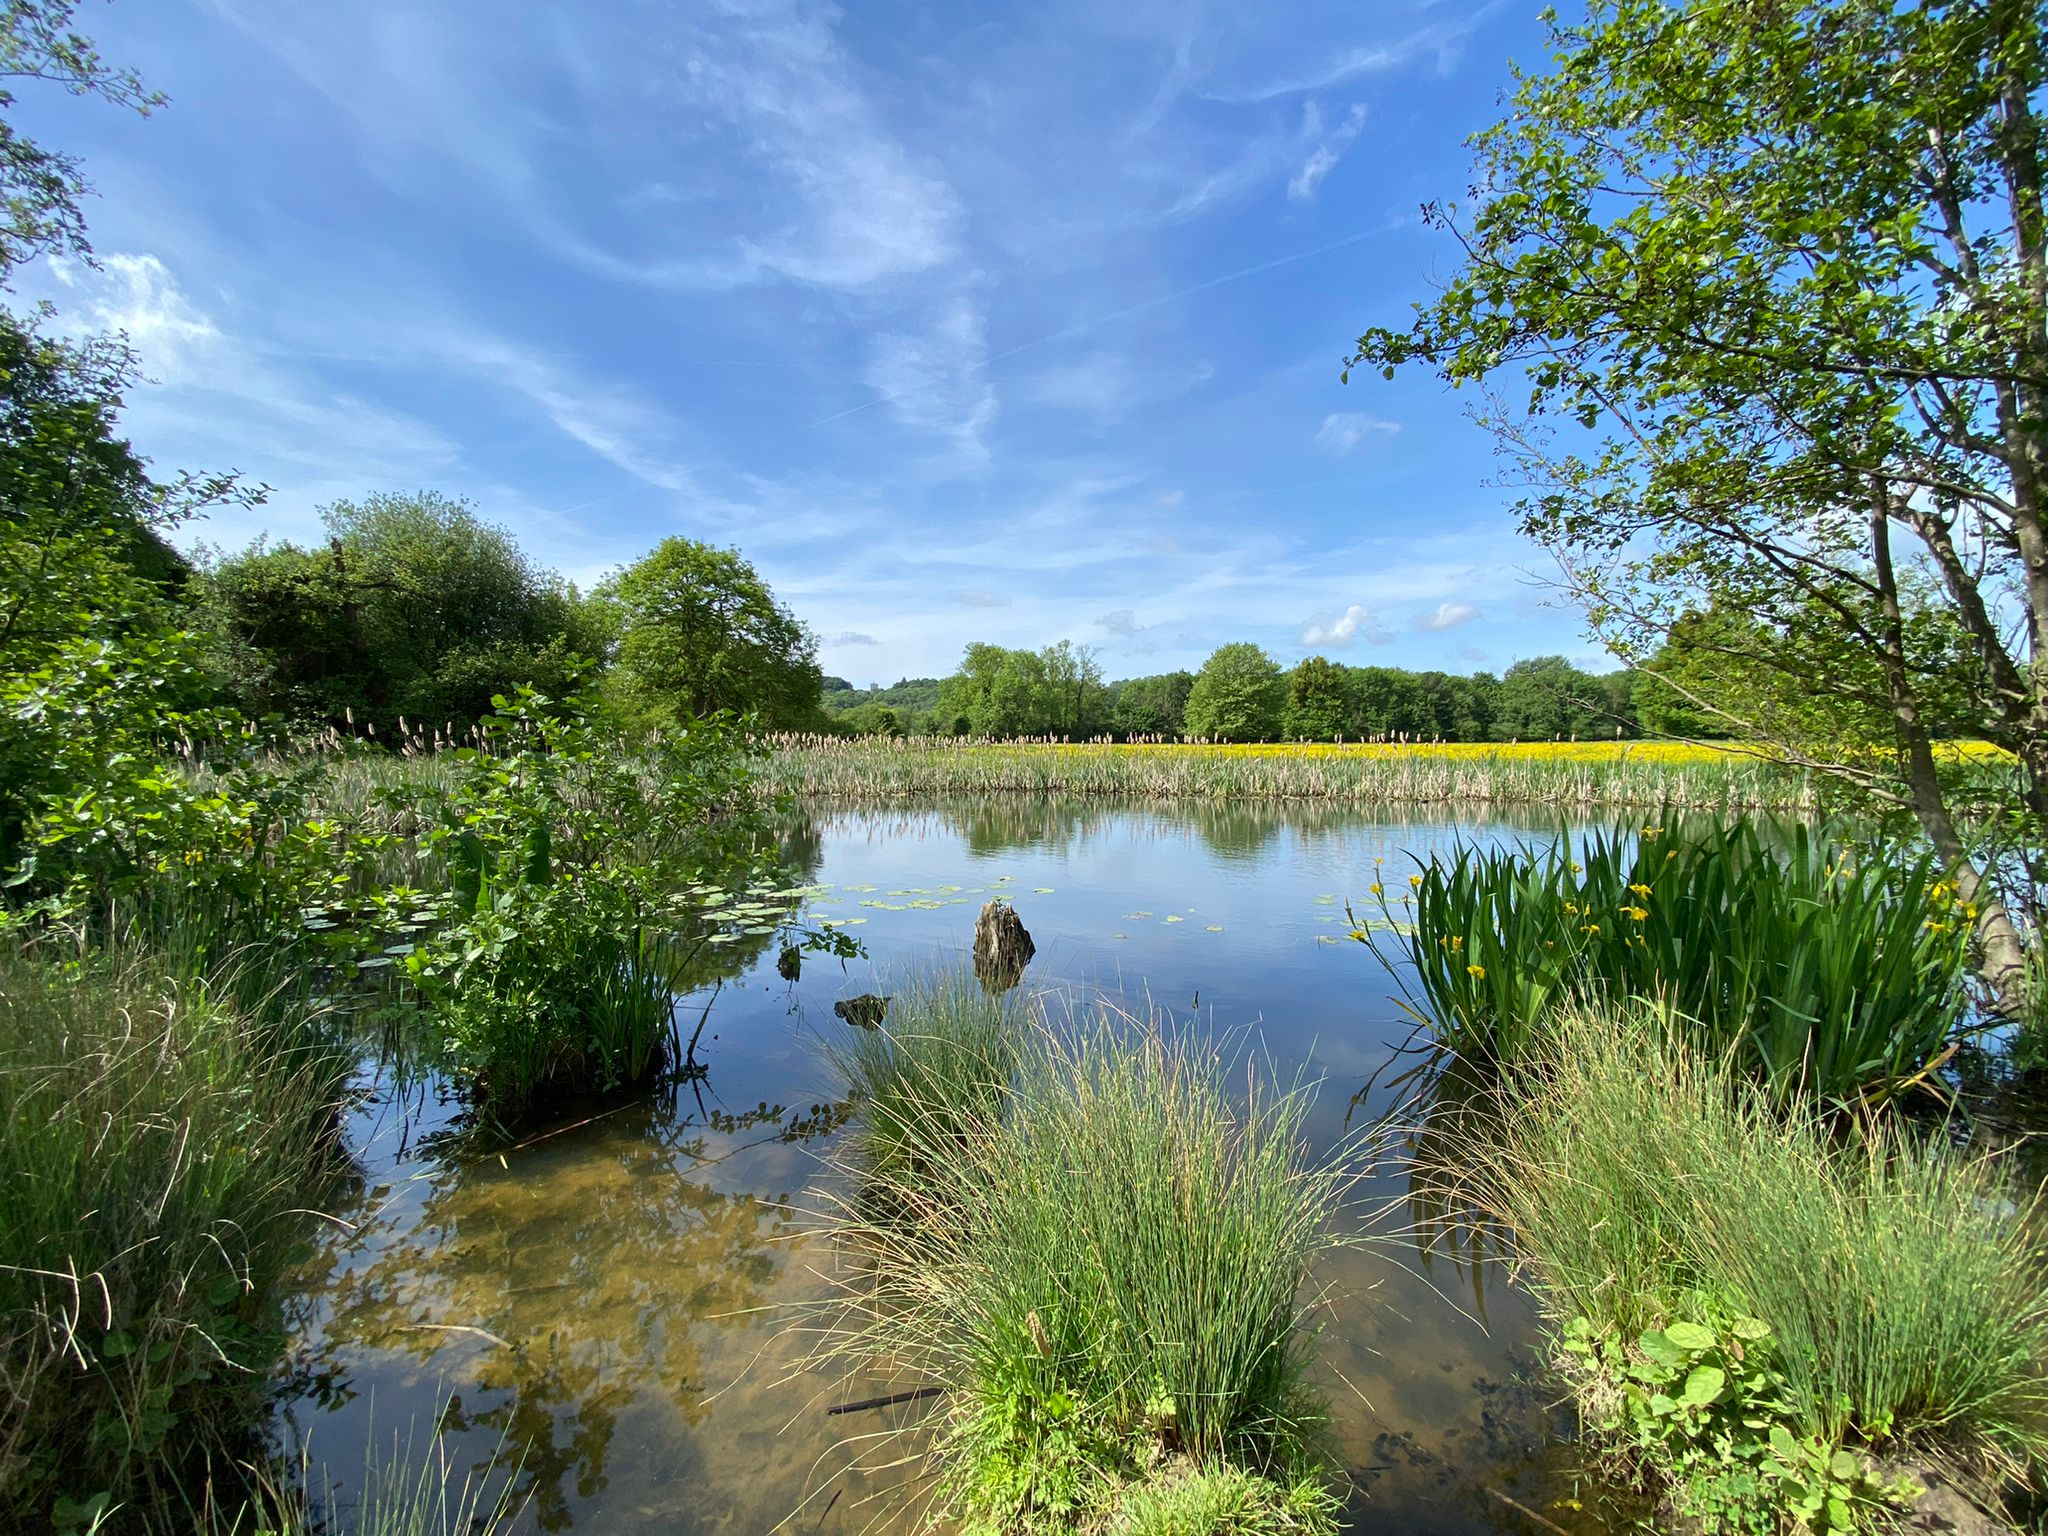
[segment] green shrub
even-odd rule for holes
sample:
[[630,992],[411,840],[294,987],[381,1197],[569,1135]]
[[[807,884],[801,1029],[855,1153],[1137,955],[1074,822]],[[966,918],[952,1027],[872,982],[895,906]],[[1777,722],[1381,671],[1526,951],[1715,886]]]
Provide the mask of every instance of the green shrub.
[[[1361,1171],[1355,1143],[1325,1162],[1308,1159],[1302,1140],[1308,1093],[1276,1090],[1249,1064],[1233,1096],[1224,1059],[1201,1042],[1126,1020],[1095,1020],[1056,1032],[1041,1021],[1021,1035],[1014,1078],[992,1116],[961,1115],[944,1108],[901,1116],[902,1142],[887,1171],[855,1170],[883,1182],[887,1219],[856,1198],[835,1225],[869,1255],[866,1274],[834,1321],[825,1354],[865,1371],[883,1370],[944,1387],[949,1395],[928,1454],[937,1475],[927,1521],[958,1520],[966,1531],[1039,1532],[1113,1529],[1133,1490],[1169,1474],[1240,1475],[1261,1485],[1246,1507],[1286,1509],[1300,1531],[1333,1530],[1333,1505],[1300,1490],[1324,1485],[1321,1400],[1306,1383],[1310,1266],[1340,1238],[1341,1213]],[[1270,1522],[1211,1529],[1276,1529]]]
[[1740,822],[1689,832],[1658,828],[1601,833],[1539,851],[1465,848],[1410,877],[1407,905],[1374,886],[1380,918],[1353,930],[1399,977],[1415,976],[1414,1008],[1452,1051],[1479,1061],[1511,1062],[1529,1050],[1561,1003],[1657,996],[1702,1028],[1709,1049],[1731,1051],[1780,1097],[1882,1094],[1923,1078],[1953,1040],[1962,1012],[1963,968],[1972,918],[1927,860],[1896,868],[1881,856],[1854,857],[1800,825],[1787,829],[1781,843]]
[[[628,743],[610,720],[578,699],[553,700],[524,688],[479,729],[480,746],[454,751],[455,773],[399,782],[392,791],[418,794],[426,877],[440,876],[438,891],[393,886],[378,893],[385,924],[402,940],[364,963],[375,968],[399,963],[431,1007],[451,1067],[499,1115],[516,1114],[547,1093],[638,1083],[688,1057],[672,1018],[677,985],[693,960],[715,946],[770,938],[789,929],[795,892],[763,845],[746,767],[749,748],[731,721],[713,718],[648,742]],[[845,937],[805,930],[801,945],[840,954],[858,951]]]
[[273,1285],[303,1234],[301,1218],[329,1148],[346,1059],[306,1028],[268,1022],[207,999],[195,984],[131,957],[99,956],[71,976],[9,944],[0,945],[0,1525],[22,1530],[81,1525],[118,1508],[103,1530],[182,1528],[170,1513],[244,1451],[280,1338]]
[[2040,1211],[1988,1162],[1913,1141],[1888,1118],[1845,1130],[1805,1108],[1780,1106],[1725,1057],[1712,1056],[1668,1012],[1642,1007],[1617,1013],[1567,1013],[1495,1097],[1493,1116],[1469,1114],[1460,1131],[1465,1181],[1531,1266],[1594,1425],[1626,1440],[1697,1505],[1797,1515],[1817,1530],[1855,1525],[1872,1490],[1833,1461],[1836,1450],[1889,1452],[1919,1442],[2017,1475],[2048,1466],[2048,1298],[2041,1289]]

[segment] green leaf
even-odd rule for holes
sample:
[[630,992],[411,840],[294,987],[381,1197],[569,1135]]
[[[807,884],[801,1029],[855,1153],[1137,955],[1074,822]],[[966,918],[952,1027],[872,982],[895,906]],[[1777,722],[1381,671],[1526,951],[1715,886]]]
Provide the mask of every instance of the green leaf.
[[1720,1394],[1726,1383],[1726,1373],[1717,1367],[1702,1365],[1693,1368],[1686,1380],[1679,1399],[1683,1407],[1702,1407],[1714,1401]]
[[1686,1364],[1690,1357],[1689,1352],[1669,1336],[1666,1330],[1649,1330],[1639,1337],[1638,1346],[1647,1357],[1661,1366],[1674,1370]]
[[1679,1348],[1693,1355],[1713,1348],[1717,1338],[1711,1330],[1699,1324],[1682,1320],[1667,1324],[1663,1331],[1666,1338]]

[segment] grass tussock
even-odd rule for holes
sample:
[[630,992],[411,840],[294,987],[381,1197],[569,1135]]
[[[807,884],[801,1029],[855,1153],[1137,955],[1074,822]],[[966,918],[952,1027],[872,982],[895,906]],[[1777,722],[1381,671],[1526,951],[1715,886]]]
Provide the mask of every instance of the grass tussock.
[[1467,1179],[1531,1268],[1592,1422],[1675,1485],[1680,1510],[1730,1529],[1858,1530],[1883,1497],[1866,1457],[1932,1453],[2024,1481],[2048,1465],[2048,1295],[2043,1295],[2041,1209],[1992,1163],[1913,1139],[1887,1117],[1850,1129],[1774,1102],[1726,1057],[1709,1054],[1665,1012],[1644,1007],[1567,1014],[1464,1137]]
[[877,1029],[854,1029],[826,1047],[830,1063],[847,1097],[859,1105],[846,1162],[858,1172],[858,1185],[872,1201],[940,1188],[958,1152],[1003,1115],[1018,1066],[1020,1011],[1008,994],[992,995],[968,976],[912,983],[891,999],[889,1022]]
[[1358,805],[1551,806],[1580,813],[1666,806],[1711,810],[1759,809],[1804,814],[1816,809],[1819,791],[1806,776],[1754,753],[1668,743],[1147,745],[956,741],[944,738],[780,737],[760,770],[763,783],[775,790],[812,797],[866,801],[997,793],[1178,799],[1267,799],[1327,801]]
[[833,1225],[866,1261],[832,1319],[822,1356],[854,1373],[946,1389],[925,1457],[933,1477],[922,1529],[955,1522],[968,1532],[1328,1531],[1335,1525],[1320,1437],[1325,1409],[1308,1382],[1311,1267],[1331,1245],[1362,1168],[1356,1144],[1325,1161],[1308,1157],[1303,1137],[1308,1091],[1269,1083],[1260,1064],[1230,1060],[1196,1038],[1113,1014],[1054,1027],[1041,1018],[1016,1025],[1009,1076],[955,1070],[957,1040],[933,1030],[930,1003],[898,1013],[894,1045],[911,1062],[930,1050],[931,1070],[912,1064],[887,1079],[906,1107],[886,1140],[860,1142],[854,1182],[885,1197],[850,1200]]
[[302,1206],[328,1154],[344,1061],[310,1028],[285,1029],[139,959],[104,953],[70,974],[12,944],[0,945],[0,1527],[25,1530],[99,1523],[100,1531],[181,1528],[209,1476],[232,1478],[279,1342],[273,1283],[304,1234]]

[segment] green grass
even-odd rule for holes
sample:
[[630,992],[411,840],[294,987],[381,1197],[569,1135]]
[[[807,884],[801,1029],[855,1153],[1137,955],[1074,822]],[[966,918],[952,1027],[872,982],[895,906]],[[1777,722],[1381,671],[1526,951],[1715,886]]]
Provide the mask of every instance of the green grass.
[[302,1013],[284,1006],[268,1017],[234,1004],[235,985],[175,979],[159,965],[119,951],[92,956],[72,975],[11,943],[0,946],[0,1434],[0,1526],[47,1530],[55,1516],[114,1510],[103,1530],[189,1529],[188,1505],[209,1474],[232,1482],[280,1340],[273,1285],[305,1231],[303,1211],[329,1155],[345,1061]]
[[[1130,1502],[1169,1471],[1254,1481],[1246,1522],[1196,1527],[1221,1531],[1333,1530],[1320,1442],[1325,1407],[1305,1379],[1310,1360],[1310,1274],[1317,1257],[1339,1242],[1344,1210],[1361,1171],[1357,1144],[1322,1162],[1308,1158],[1302,1139],[1309,1094],[1267,1082],[1260,1063],[1230,1062],[1202,1040],[1125,1018],[1104,1016],[1055,1029],[1040,1018],[1019,1033],[1014,1077],[991,1114],[903,1114],[901,1143],[886,1171],[864,1162],[853,1173],[884,1188],[886,1219],[871,1215],[876,1202],[853,1197],[833,1225],[868,1261],[833,1320],[821,1354],[853,1371],[947,1389],[927,1453],[935,1481],[921,1513],[928,1529],[956,1519],[965,1531],[1038,1532],[1125,1529],[1143,1510]],[[1296,1524],[1273,1525],[1278,1508]]]
[[1850,1129],[1772,1100],[1726,1058],[1709,1054],[1667,1013],[1641,1005],[1615,1013],[1567,1013],[1497,1095],[1490,1114],[1466,1123],[1464,1180],[1489,1213],[1511,1230],[1552,1320],[1581,1343],[1577,1376],[1590,1408],[1611,1418],[1628,1370],[1648,1369],[1645,1334],[1679,1321],[1759,1320],[1769,1328],[1770,1398],[1790,1433],[1823,1449],[1845,1446],[1891,1453],[1913,1445],[2021,1479],[2048,1467],[2048,1298],[2042,1287],[2041,1207],[1989,1162],[1912,1140],[1886,1117]]
[[1416,977],[1411,1004],[1449,1049],[1475,1061],[1511,1062],[1533,1047],[1560,1003],[1657,996],[1700,1025],[1710,1049],[1729,1051],[1781,1097],[1883,1095],[1920,1080],[1949,1047],[1961,1020],[1969,919],[1931,865],[1857,856],[1801,825],[1772,840],[1740,821],[1690,828],[1614,829],[1536,849],[1463,847],[1448,862],[1433,860],[1405,882],[1390,872],[1373,891],[1378,917],[1355,931],[1399,977]]
[[845,1096],[859,1106],[847,1158],[868,1198],[881,1201],[934,1187],[933,1156],[971,1143],[979,1129],[998,1120],[1012,1087],[1023,1025],[1009,997],[991,995],[969,975],[910,983],[892,997],[885,1023],[877,1029],[844,1028],[828,1038],[826,1053]]

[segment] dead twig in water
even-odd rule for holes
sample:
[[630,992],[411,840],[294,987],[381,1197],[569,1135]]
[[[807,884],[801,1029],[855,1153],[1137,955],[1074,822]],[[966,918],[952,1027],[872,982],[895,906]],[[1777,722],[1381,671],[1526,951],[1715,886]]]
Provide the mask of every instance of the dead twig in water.
[[920,1400],[940,1394],[944,1389],[934,1384],[905,1391],[846,1404],[828,1406],[825,1411],[830,1416],[871,1410]]
[[1496,1500],[1558,1536],[1572,1536],[1569,1532],[1562,1526],[1498,1489],[1488,1487],[1483,1490]]

